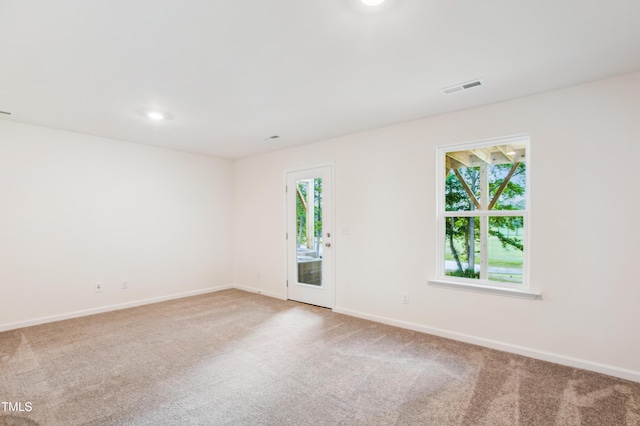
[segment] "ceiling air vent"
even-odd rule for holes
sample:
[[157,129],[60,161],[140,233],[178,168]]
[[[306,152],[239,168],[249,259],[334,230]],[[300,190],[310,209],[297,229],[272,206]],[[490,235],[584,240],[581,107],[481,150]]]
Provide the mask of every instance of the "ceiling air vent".
[[485,84],[482,79],[475,80],[460,84],[442,89],[441,92],[445,94],[450,94],[461,91],[467,90],[472,88],[481,86]]

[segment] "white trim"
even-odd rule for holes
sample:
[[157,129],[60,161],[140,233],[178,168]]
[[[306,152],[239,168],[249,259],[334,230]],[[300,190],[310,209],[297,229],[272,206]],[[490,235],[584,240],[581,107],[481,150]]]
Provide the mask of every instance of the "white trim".
[[583,369],[600,373],[640,383],[640,371],[627,369],[558,354],[506,343],[442,329],[420,325],[418,324],[365,313],[340,307],[336,307],[332,310],[337,313],[398,327],[410,330],[446,338],[528,357],[571,367]]
[[172,300],[182,298],[211,293],[234,288],[232,285],[226,285],[224,286],[214,287],[157,297],[118,304],[105,306],[70,312],[63,314],[59,314],[6,324],[0,324],[0,332],[38,325],[48,323],[113,311]]
[[526,217],[528,213],[528,210],[491,210],[490,211],[484,210],[471,210],[445,211],[441,213],[443,217]]
[[262,290],[252,287],[240,285],[233,285],[233,288],[236,289],[263,295],[274,298],[282,300],[287,300],[286,293],[285,294],[281,294]]
[[478,146],[507,145],[520,142],[526,141],[530,141],[530,134],[525,133],[503,137],[484,139],[468,142],[447,145],[438,147],[438,149],[442,148],[446,148],[446,151],[455,151],[466,150],[470,148],[477,148]]
[[284,200],[283,209],[283,232],[285,237],[283,240],[284,264],[284,268],[283,275],[285,280],[282,284],[285,297],[285,300],[288,300],[289,289],[288,288],[289,260],[289,256],[288,252],[289,248],[288,233],[288,175],[289,171],[285,170],[283,174],[283,185],[285,189],[284,193],[283,202]]
[[428,280],[428,284],[436,287],[447,288],[477,292],[487,293],[513,297],[531,300],[535,300],[541,296],[541,293],[528,290],[521,290],[513,288],[503,287],[497,287],[499,286],[471,283],[439,280]]

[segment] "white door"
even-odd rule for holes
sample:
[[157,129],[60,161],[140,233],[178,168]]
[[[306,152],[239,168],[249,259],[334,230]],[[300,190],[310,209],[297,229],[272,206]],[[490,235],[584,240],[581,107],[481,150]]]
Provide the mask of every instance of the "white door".
[[334,308],[335,292],[333,278],[333,246],[332,171],[332,166],[327,166],[287,173],[287,271],[288,299],[330,308]]

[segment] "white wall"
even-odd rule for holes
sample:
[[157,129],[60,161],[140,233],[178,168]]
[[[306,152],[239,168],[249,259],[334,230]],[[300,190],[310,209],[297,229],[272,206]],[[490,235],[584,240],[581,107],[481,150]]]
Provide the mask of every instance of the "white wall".
[[[337,310],[489,345],[640,381],[640,339],[636,336],[640,318],[639,227],[635,217],[640,208],[637,165],[640,154],[640,73],[408,123],[238,160],[234,166],[234,275],[236,285],[286,298],[285,277],[283,170],[335,160],[336,221],[335,230]],[[525,133],[531,134],[531,284],[542,292],[543,300],[534,301],[427,286],[426,278],[435,278],[436,258],[435,188],[436,146]],[[410,293],[410,304],[401,305],[401,293]],[[349,237],[339,233],[344,225],[352,228]]]
[[[232,161],[212,158],[39,127],[24,125],[2,120],[0,129],[0,331],[51,316],[55,318],[80,311],[98,311],[112,305],[128,304],[175,294],[194,293],[232,284],[232,215]],[[103,292],[96,295],[92,284],[98,281],[104,282]],[[120,280],[130,279],[130,289],[120,290]]]

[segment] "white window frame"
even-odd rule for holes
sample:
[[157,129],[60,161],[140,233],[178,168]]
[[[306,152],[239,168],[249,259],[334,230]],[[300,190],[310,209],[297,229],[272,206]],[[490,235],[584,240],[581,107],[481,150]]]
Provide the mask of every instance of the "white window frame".
[[[530,135],[519,135],[507,137],[492,139],[454,145],[441,146],[437,148],[437,215],[437,278],[428,281],[432,286],[488,293],[530,299],[537,299],[541,294],[531,288],[529,277],[530,261],[530,248],[531,226],[530,222],[531,198],[531,160]],[[445,211],[445,176],[446,168],[445,159],[446,153],[480,148],[499,145],[509,145],[525,143],[526,182],[525,201],[525,210],[487,210]],[[523,216],[523,236],[522,240],[524,248],[523,259],[523,276],[522,283],[505,283],[493,281],[486,279],[477,279],[449,276],[445,274],[445,245],[446,231],[444,218],[453,216],[458,217],[479,217],[482,222],[481,229],[488,229],[488,218],[502,216]],[[486,238],[487,232],[481,239],[481,270],[487,271]]]

